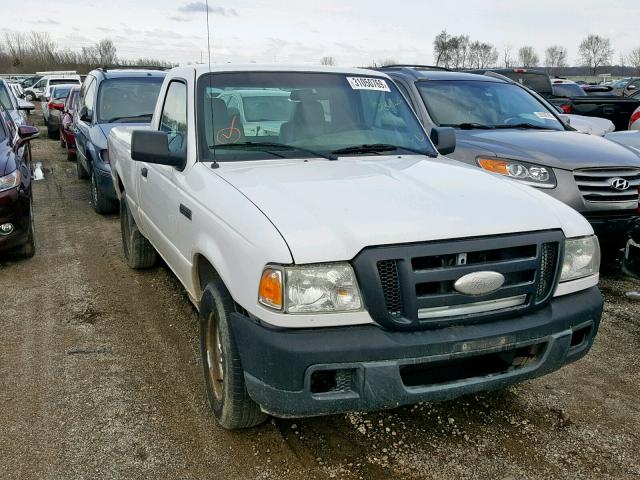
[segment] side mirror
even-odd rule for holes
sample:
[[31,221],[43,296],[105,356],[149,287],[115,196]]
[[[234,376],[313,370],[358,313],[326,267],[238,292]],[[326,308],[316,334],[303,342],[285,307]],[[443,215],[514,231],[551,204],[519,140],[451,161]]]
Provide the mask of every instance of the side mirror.
[[155,164],[166,165],[175,167],[182,170],[186,164],[186,153],[172,153],[169,149],[168,133],[155,130],[136,130],[132,132],[131,145],[131,157],[133,160]]
[[20,110],[30,112],[34,110],[36,108],[35,107],[32,103],[28,102],[23,102],[25,103],[20,103],[18,106],[18,110]]
[[21,125],[18,129],[18,140],[17,144],[20,146],[29,141],[39,136],[39,132],[38,128],[28,125]]
[[80,121],[89,122],[92,120],[89,117],[89,113],[87,108],[88,107],[84,106],[80,109],[79,116]]
[[638,88],[634,85],[629,85],[628,87],[627,85],[627,90],[632,91],[636,90]]
[[441,155],[446,155],[454,152],[456,148],[456,138],[455,129],[451,127],[435,127],[431,129],[430,138]]

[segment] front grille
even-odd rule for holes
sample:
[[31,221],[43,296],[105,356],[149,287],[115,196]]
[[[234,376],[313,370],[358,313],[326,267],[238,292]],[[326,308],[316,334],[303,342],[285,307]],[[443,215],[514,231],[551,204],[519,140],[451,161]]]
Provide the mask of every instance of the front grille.
[[[587,202],[598,202],[602,203],[621,202],[638,202],[640,182],[640,169],[626,168],[595,168],[578,170],[574,172],[574,178],[583,198]],[[616,189],[612,185],[616,179],[620,179],[624,180],[628,183],[628,187],[622,190]]]
[[[403,245],[372,247],[363,250],[353,261],[369,314],[381,325],[396,329],[420,328],[435,325],[484,320],[508,313],[540,307],[548,301],[556,281],[563,235],[559,230],[533,233]],[[454,286],[458,278],[479,271],[501,273],[505,282],[497,289],[487,294],[473,295],[460,293]]]

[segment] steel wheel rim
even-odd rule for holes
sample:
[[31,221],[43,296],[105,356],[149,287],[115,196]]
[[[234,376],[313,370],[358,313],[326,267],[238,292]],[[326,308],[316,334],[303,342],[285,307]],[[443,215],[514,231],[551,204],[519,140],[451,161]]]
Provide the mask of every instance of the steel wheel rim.
[[214,313],[210,313],[207,320],[206,355],[208,373],[211,387],[214,395],[217,400],[222,400],[224,392],[224,353],[223,353],[219,323]]

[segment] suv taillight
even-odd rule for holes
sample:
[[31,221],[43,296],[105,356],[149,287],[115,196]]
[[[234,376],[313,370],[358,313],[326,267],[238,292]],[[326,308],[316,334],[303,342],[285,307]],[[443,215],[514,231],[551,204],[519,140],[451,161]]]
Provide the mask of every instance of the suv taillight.
[[49,101],[48,106],[49,109],[58,110],[62,111],[64,108],[64,104],[62,103],[54,102],[50,102]]
[[572,110],[572,108],[570,104],[562,104],[561,107],[562,111],[566,114],[570,114]]
[[631,128],[631,127],[635,122],[640,120],[640,110],[634,112],[631,117],[630,119],[629,128]]

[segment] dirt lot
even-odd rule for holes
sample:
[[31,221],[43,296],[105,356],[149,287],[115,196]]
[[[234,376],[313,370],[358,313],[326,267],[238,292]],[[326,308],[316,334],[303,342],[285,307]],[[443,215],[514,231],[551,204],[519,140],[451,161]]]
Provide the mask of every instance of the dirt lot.
[[176,279],[165,266],[141,273],[129,270],[121,256],[119,222],[116,216],[101,217],[92,211],[88,183],[76,179],[75,163],[69,162],[57,142],[43,138],[33,142],[34,160],[43,162],[46,178],[34,186],[38,251],[33,259],[21,262],[0,257],[1,299],[0,319],[0,479],[300,479],[323,478],[366,479],[533,479],[640,478],[640,303],[625,298],[624,292],[640,288],[640,284],[607,272],[601,284],[606,297],[606,314],[593,351],[584,359],[552,375],[499,392],[472,396],[436,405],[424,405],[371,414],[354,414],[293,421],[273,420],[254,430],[230,433],[217,427],[206,403],[197,349],[197,315]]

